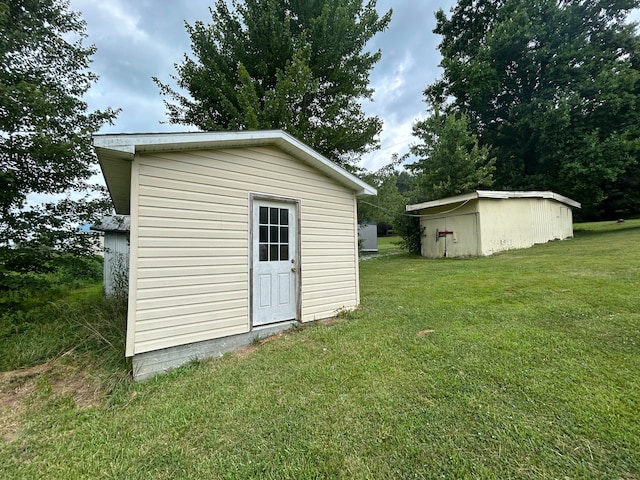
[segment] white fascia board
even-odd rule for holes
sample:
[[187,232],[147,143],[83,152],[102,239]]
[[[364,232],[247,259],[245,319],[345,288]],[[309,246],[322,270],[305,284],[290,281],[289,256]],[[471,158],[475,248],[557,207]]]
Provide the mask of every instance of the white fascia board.
[[551,192],[554,199],[557,201],[573,207],[576,208],[581,208],[581,203],[564,196]]
[[497,191],[479,190],[472,193],[445,198],[413,205],[406,205],[406,211],[413,211],[442,206],[458,203],[478,198],[506,199],[513,198],[543,198],[552,199],[564,204],[577,208],[581,208],[581,204],[573,200],[550,191]]
[[567,197],[563,196],[551,191],[488,191],[478,190],[477,193],[479,198],[539,198],[552,199],[561,203],[577,208],[581,208],[581,204]]
[[316,168],[335,180],[355,191],[357,196],[376,195],[376,189],[372,187],[287,133],[281,130],[269,130],[265,131],[209,132],[144,133],[140,134],[107,134],[94,136],[94,146],[98,149],[106,149],[129,154],[148,152],[190,150],[268,145],[275,145],[311,166]]
[[455,203],[459,203],[478,198],[477,192],[472,192],[472,193],[460,195],[452,197],[425,202],[419,204],[409,205],[406,206],[406,211],[413,211],[447,205]]

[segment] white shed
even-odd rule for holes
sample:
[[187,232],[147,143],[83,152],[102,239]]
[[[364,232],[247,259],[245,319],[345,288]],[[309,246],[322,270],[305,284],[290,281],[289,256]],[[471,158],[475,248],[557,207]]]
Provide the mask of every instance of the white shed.
[[116,212],[131,218],[130,242],[129,299],[125,356],[132,357],[135,378],[141,379],[196,358],[214,356],[249,343],[255,336],[265,336],[295,324],[331,317],[341,310],[354,308],[359,304],[357,197],[376,194],[376,190],[283,131],[246,131],[183,133],[95,135],[94,145]]
[[359,225],[358,236],[360,244],[360,250],[363,252],[378,252],[377,231],[377,222],[370,222],[368,223],[362,223]]
[[483,191],[479,190],[468,194],[407,206],[406,211],[420,216],[421,234],[421,255],[430,258],[476,256],[483,256],[510,249],[527,248],[536,244],[573,237],[573,223],[572,208],[580,208],[580,203],[550,191]]
[[104,264],[103,269],[104,289],[105,295],[110,296],[116,294],[127,293],[128,287],[130,219],[128,215],[117,215],[113,216],[106,216],[98,223],[91,226],[91,230],[102,232],[104,233],[103,242]]

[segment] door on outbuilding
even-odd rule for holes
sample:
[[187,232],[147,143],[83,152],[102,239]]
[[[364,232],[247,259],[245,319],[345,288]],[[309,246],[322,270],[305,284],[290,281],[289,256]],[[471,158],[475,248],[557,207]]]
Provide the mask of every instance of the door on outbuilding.
[[296,319],[297,305],[297,279],[298,269],[297,234],[297,203],[260,199],[253,199],[252,213],[252,325],[257,326]]

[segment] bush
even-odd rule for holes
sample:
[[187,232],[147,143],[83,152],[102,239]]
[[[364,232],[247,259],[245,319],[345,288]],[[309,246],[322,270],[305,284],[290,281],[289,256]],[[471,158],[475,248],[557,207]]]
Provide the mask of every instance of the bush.
[[402,239],[401,244],[402,248],[406,249],[409,253],[420,255],[421,251],[421,241],[422,229],[420,225],[420,218],[404,215],[399,218],[395,227],[396,228],[396,232]]

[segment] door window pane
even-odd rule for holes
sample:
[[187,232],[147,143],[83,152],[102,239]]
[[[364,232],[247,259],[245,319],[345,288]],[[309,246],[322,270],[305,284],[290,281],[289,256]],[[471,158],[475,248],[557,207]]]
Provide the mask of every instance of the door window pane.
[[259,223],[262,224],[268,224],[268,207],[260,207],[259,210]]
[[259,261],[289,261],[289,208],[265,207],[260,206],[259,211],[258,226],[259,230],[257,240],[259,244]]
[[273,225],[277,225],[278,223],[279,217],[279,213],[278,215],[279,209],[277,208],[270,208],[270,223]]
[[259,247],[259,260],[262,261],[268,261],[268,245],[266,244],[260,244]]

